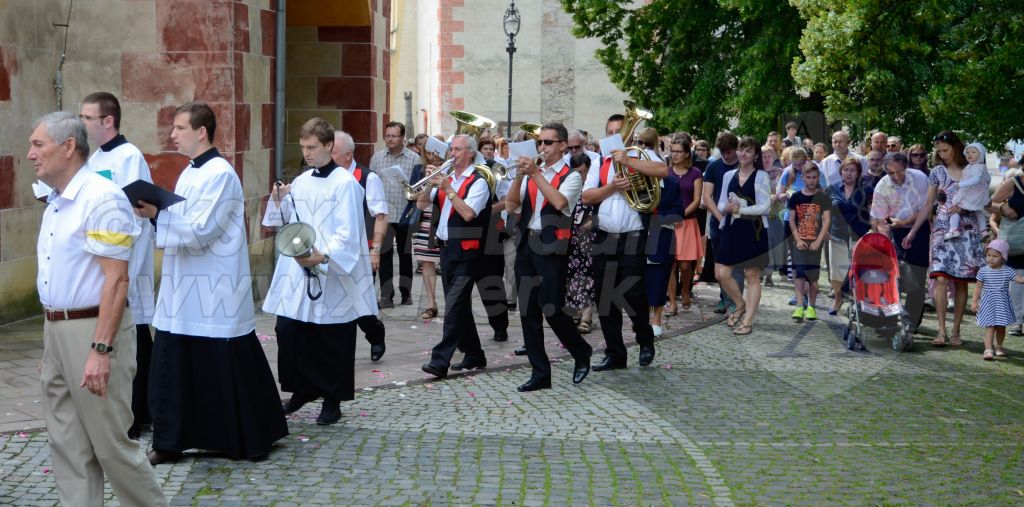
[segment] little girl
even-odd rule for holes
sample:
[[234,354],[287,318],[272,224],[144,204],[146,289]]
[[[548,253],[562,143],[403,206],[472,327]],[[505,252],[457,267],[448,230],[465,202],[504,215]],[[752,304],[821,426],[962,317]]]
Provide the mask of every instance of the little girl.
[[[1024,283],[1024,276],[1015,276],[1015,270],[1004,264],[1008,255],[1009,245],[1005,240],[997,239],[990,242],[985,251],[987,265],[982,267],[977,274],[977,283],[972,302],[972,310],[976,312],[978,325],[986,327],[984,342],[985,348],[982,359],[989,361],[996,357],[1005,357],[1006,354],[1002,346],[1005,336],[1006,326],[1015,324],[1014,312],[1009,295],[1009,284],[1012,279],[1018,283]],[[993,340],[995,345],[993,355]]]
[[971,143],[963,151],[968,164],[964,169],[958,192],[949,204],[960,208],[960,212],[949,214],[949,230],[944,236],[944,240],[960,237],[960,222],[962,218],[976,219],[978,230],[983,233],[986,229],[987,221],[982,210],[989,202],[989,189],[991,177],[985,164],[986,151],[983,145],[979,143]]

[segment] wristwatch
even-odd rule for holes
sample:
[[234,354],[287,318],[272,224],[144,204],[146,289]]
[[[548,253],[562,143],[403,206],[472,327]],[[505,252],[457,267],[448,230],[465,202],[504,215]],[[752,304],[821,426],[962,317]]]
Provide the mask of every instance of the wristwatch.
[[98,353],[98,354],[103,355],[110,353],[114,350],[112,346],[101,342],[92,342],[90,347]]

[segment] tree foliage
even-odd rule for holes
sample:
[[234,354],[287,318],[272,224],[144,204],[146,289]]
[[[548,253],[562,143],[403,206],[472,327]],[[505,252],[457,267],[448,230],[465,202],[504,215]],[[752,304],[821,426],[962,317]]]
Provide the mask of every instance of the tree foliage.
[[562,0],[563,7],[573,16],[577,36],[598,37],[604,45],[596,54],[617,86],[656,114],[655,125],[672,130],[690,130],[708,139],[735,121],[737,132],[761,136],[777,127],[783,115],[815,110],[825,112],[831,122],[854,116],[867,127],[902,135],[906,141],[926,141],[938,131],[950,128],[961,132],[966,139],[983,141],[993,148],[1010,139],[1024,138],[1024,122],[1016,119],[1024,104],[1024,2],[999,0],[729,0],[653,0],[645,2]]
[[801,22],[796,9],[783,2],[764,2],[756,0],[654,0],[634,8],[633,3],[593,0],[562,0],[563,6],[573,16],[576,36],[599,38],[605,46],[597,51],[597,58],[607,67],[611,81],[643,106],[655,112],[654,125],[669,130],[687,130],[709,139],[736,119],[738,132],[762,134],[779,127],[779,113],[801,110],[802,104],[789,69],[798,49]]

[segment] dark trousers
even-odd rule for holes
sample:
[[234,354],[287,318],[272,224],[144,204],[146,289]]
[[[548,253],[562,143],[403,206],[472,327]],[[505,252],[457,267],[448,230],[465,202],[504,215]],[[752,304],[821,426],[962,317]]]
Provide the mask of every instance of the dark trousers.
[[[709,257],[714,257],[720,249],[721,239],[721,233],[716,223],[708,234],[708,243],[713,254]],[[743,269],[733,268],[732,275],[738,285],[741,295],[745,288],[745,278]],[[725,292],[724,290],[720,289],[719,294],[720,301],[737,306]]]
[[926,220],[918,231],[909,249],[904,249],[901,243],[910,231],[910,228],[892,229],[891,233],[899,261],[902,266],[901,273],[901,290],[906,293],[906,308],[915,331],[923,319],[924,303],[927,290],[927,275],[929,255],[930,226]]
[[134,419],[132,428],[137,429],[141,426],[152,423],[148,408],[148,383],[153,344],[152,335],[148,324],[136,324],[137,334],[137,348],[136,352],[137,370],[132,386],[133,390],[131,406]]
[[372,345],[384,342],[385,334],[385,327],[383,322],[375,315],[366,315],[368,316],[359,317],[355,322],[358,326],[360,330],[364,331],[366,341]]
[[593,264],[599,321],[606,343],[605,355],[615,361],[626,361],[627,354],[622,335],[623,311],[631,318],[637,342],[641,346],[653,346],[653,330],[649,323],[649,307],[646,296],[644,279],[646,260],[644,253],[645,235],[640,231],[613,237],[602,231],[598,231],[593,248],[594,257]]
[[389,222],[382,245],[380,257],[381,299],[387,301],[393,300],[395,292],[394,283],[393,253],[397,250],[399,258],[399,288],[402,298],[410,297],[413,273],[410,227]]
[[445,246],[440,247],[440,261],[442,269],[441,279],[444,293],[445,309],[442,340],[432,348],[431,364],[445,369],[449,366],[456,349],[462,350],[467,357],[484,358],[484,355],[472,311],[472,290],[477,278],[476,265],[479,260],[453,261],[449,259],[448,248],[458,248]]
[[546,319],[553,332],[578,363],[588,363],[593,349],[582,337],[569,314],[565,311],[566,283],[568,276],[568,255],[545,255],[522,247],[517,253],[515,266],[516,278],[519,284],[518,301],[527,355],[533,370],[532,379],[550,378],[551,372],[550,362],[545,350],[542,319]]
[[503,276],[504,272],[504,255],[484,255],[479,261],[480,275],[477,279],[475,284],[479,295],[486,311],[489,325],[496,332],[503,332],[508,330],[508,307],[507,294]]

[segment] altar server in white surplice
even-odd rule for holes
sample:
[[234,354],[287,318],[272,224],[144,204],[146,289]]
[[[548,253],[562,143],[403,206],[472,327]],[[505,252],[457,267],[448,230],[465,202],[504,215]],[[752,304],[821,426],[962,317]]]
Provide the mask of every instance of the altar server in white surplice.
[[289,185],[275,185],[263,221],[264,226],[282,226],[287,223],[302,222],[309,224],[316,230],[316,240],[311,254],[303,258],[279,256],[263,310],[278,315],[276,327],[279,348],[278,367],[282,391],[294,393],[284,407],[286,413],[296,412],[307,402],[323,397],[322,409],[316,421],[320,425],[334,424],[341,418],[340,402],[354,399],[354,361],[357,321],[361,316],[377,314],[363,209],[364,191],[351,173],[340,168],[331,157],[335,136],[333,127],[323,119],[313,117],[300,128],[299,137],[305,163],[312,168],[301,174]]
[[180,152],[192,159],[179,178],[174,191],[186,200],[161,211],[146,203],[136,213],[155,220],[156,246],[164,251],[154,325],[156,330],[150,380],[150,411],[154,421],[152,464],[164,463],[179,458],[183,450],[195,448],[218,452],[230,458],[260,459],[268,454],[273,443],[289,433],[269,364],[256,334],[241,183],[234,169],[212,145],[217,122],[213,112],[206,103],[191,102],[177,108],[170,137]]
[[[150,326],[154,311],[154,248],[152,223],[138,216],[137,222],[141,229],[141,234],[133,246],[129,267],[129,282],[128,301],[132,317],[137,329],[137,369],[132,386],[132,410],[134,421],[128,430],[129,438],[137,439],[143,427],[151,423],[148,407],[148,380],[153,342]],[[118,99],[108,92],[95,92],[85,97],[81,104],[79,117],[86,126],[90,143],[99,147],[89,158],[88,167],[97,173],[112,180],[120,188],[140,179],[152,183],[149,167],[141,151],[120,133],[121,109]]]

